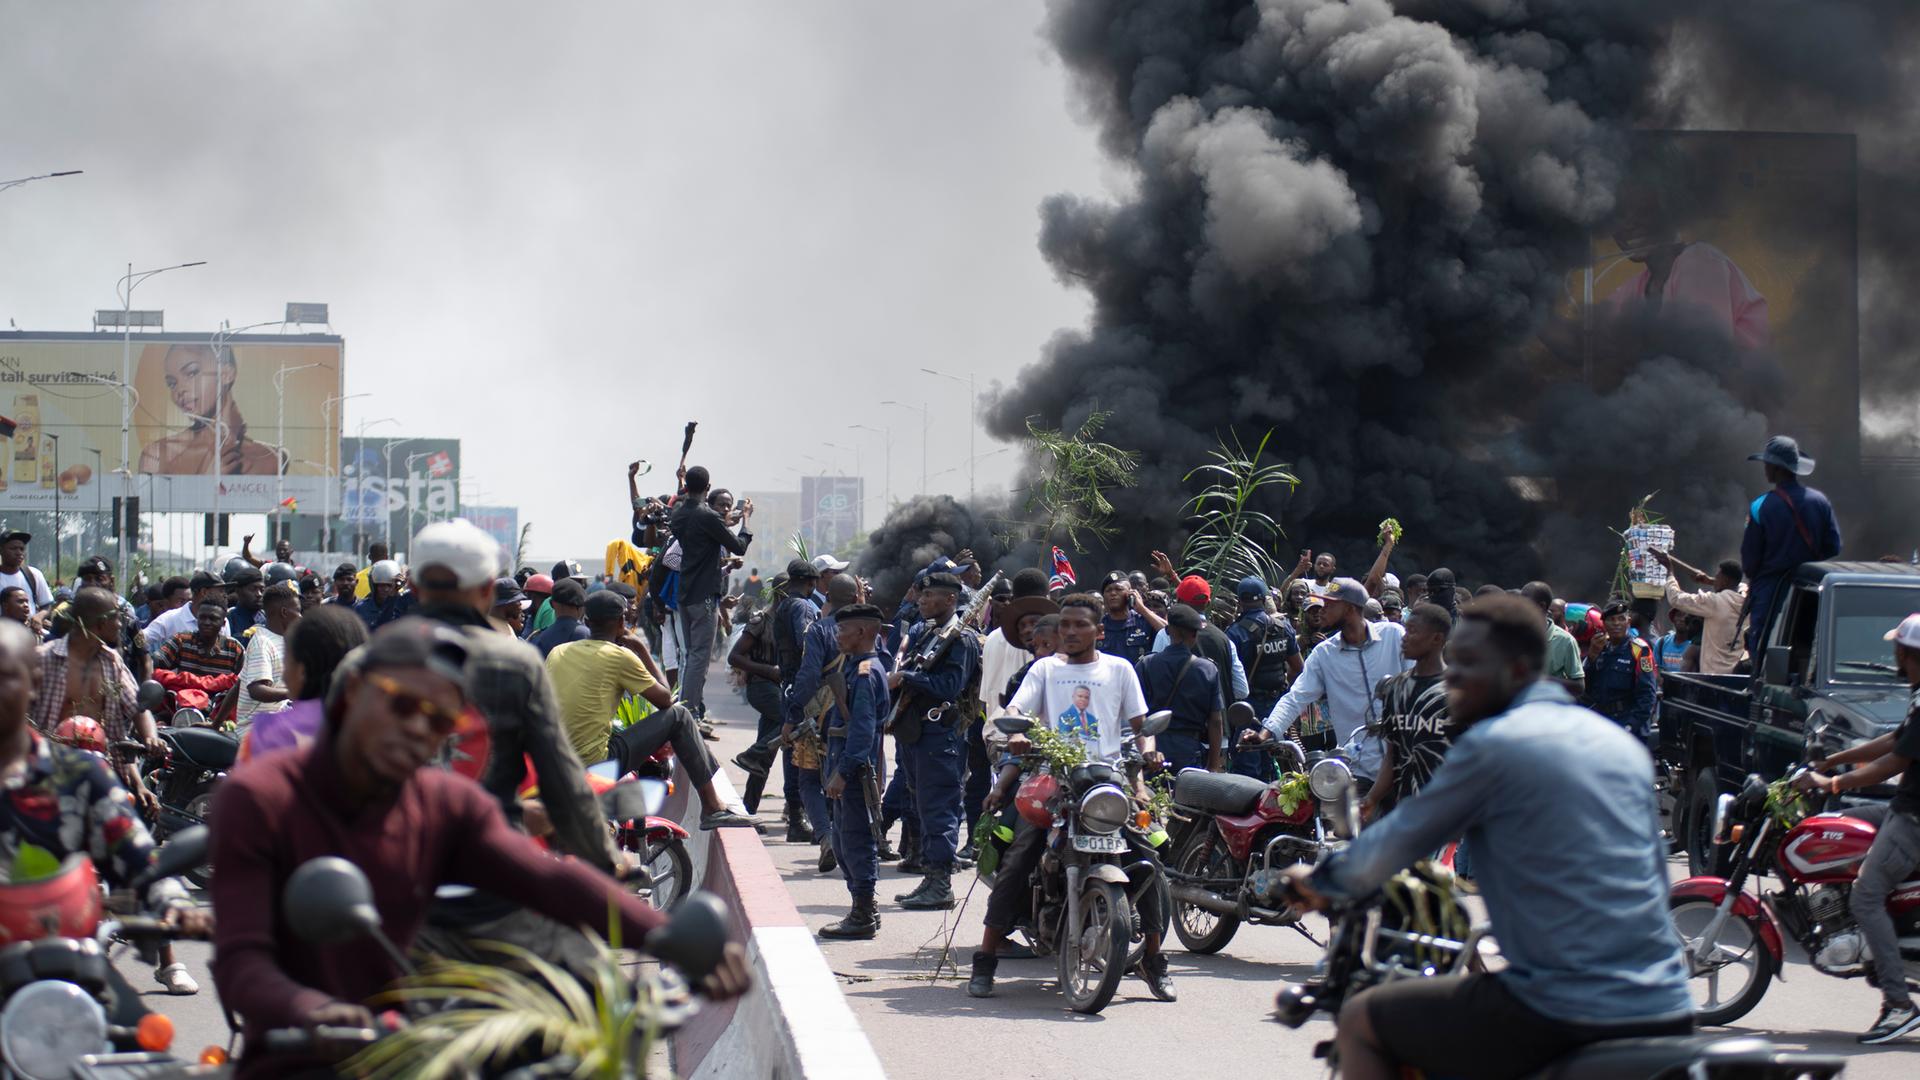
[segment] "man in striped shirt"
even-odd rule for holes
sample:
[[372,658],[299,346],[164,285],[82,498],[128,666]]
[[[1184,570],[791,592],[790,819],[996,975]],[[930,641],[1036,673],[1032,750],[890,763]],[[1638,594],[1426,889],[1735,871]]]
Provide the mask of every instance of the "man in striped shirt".
[[[232,691],[244,667],[245,647],[227,634],[227,607],[217,593],[210,593],[195,605],[196,630],[175,635],[160,644],[154,655],[156,678],[170,689],[177,690],[189,687],[205,691],[211,696]],[[216,725],[233,715],[236,698],[230,692],[210,718]]]

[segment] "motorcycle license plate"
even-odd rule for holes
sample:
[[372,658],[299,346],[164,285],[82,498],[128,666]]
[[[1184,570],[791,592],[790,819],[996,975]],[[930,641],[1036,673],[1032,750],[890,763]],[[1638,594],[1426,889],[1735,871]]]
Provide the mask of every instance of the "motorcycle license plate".
[[1075,835],[1071,838],[1074,850],[1084,852],[1114,854],[1123,853],[1128,849],[1125,839],[1118,835]]

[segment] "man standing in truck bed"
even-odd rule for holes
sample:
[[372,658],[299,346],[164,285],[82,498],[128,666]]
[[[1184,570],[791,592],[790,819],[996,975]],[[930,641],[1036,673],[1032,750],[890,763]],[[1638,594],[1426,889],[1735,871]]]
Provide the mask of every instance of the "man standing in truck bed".
[[1741,550],[1741,565],[1749,580],[1749,626],[1747,641],[1749,656],[1760,657],[1760,641],[1780,588],[1794,568],[1803,563],[1837,558],[1843,542],[1831,505],[1823,492],[1803,486],[1797,478],[1812,474],[1816,461],[1801,452],[1795,440],[1786,436],[1771,437],[1763,450],[1748,459],[1763,462],[1767,480],[1774,487],[1751,503]]

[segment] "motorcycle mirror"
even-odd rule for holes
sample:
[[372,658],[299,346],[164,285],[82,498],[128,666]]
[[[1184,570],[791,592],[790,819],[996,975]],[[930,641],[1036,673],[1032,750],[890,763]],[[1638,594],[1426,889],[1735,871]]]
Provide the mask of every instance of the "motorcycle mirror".
[[1008,735],[1019,735],[1024,734],[1032,729],[1032,720],[1027,717],[1015,714],[1006,714],[995,719],[994,723],[997,730]]
[[167,693],[164,687],[154,680],[146,680],[139,685],[135,701],[141,710],[151,710],[164,702]]
[[675,909],[669,921],[649,936],[645,944],[646,951],[671,964],[695,982],[707,976],[719,965],[730,936],[728,913],[723,901],[706,890],[695,890]]
[[1254,708],[1245,701],[1236,701],[1227,708],[1224,718],[1226,731],[1235,731],[1252,726],[1258,718]]
[[350,861],[337,856],[323,856],[305,862],[288,878],[282,901],[288,923],[302,939],[317,945],[338,945],[380,933],[380,918],[373,904],[370,884],[362,871]]
[[641,778],[618,784],[600,793],[599,800],[604,815],[611,821],[626,821],[644,818],[658,813],[666,798],[666,785],[661,779]]
[[1140,734],[1144,736],[1156,736],[1163,733],[1169,728],[1172,718],[1171,710],[1162,710],[1149,714],[1143,721],[1140,728]]
[[205,825],[195,825],[177,832],[156,852],[150,868],[141,876],[145,883],[185,873],[206,863],[210,847],[210,832]]

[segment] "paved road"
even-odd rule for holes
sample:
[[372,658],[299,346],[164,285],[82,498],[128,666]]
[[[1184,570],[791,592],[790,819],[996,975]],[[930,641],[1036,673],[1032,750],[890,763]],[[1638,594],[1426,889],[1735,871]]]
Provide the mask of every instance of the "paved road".
[[[825,952],[889,1074],[901,1080],[1010,1080],[1016,1078],[1234,1076],[1313,1075],[1312,1044],[1331,1035],[1325,1020],[1293,1032],[1266,1019],[1277,983],[1306,975],[1320,951],[1291,930],[1245,927],[1222,954],[1207,957],[1171,952],[1180,1001],[1170,1004],[1154,1001],[1137,978],[1125,980],[1114,1002],[1096,1018],[1073,1014],[1052,986],[1053,960],[1003,961],[995,998],[972,1000],[950,966],[934,974],[950,938],[952,957],[964,973],[979,939],[986,889],[976,886],[962,908],[950,913],[906,913],[888,901],[915,882],[884,865],[881,886],[883,930],[874,942],[826,944]],[[1787,1047],[1856,1055],[1845,1075],[1862,1080],[1892,1080],[1920,1075],[1920,1041],[1864,1053],[1851,1039],[1875,1014],[1876,994],[1862,982],[1820,977],[1797,956],[1758,1008],[1734,1031],[1762,1033]],[[839,876],[815,873],[816,848],[783,843],[781,829],[770,825],[767,844],[804,918],[815,928],[844,915],[848,894]],[[173,998],[155,990],[148,1003],[174,1018],[183,1054],[226,1039],[226,1027],[205,966],[210,951],[204,945],[182,944],[179,954],[205,988],[197,998]],[[723,739],[712,747],[723,762],[751,742],[751,714],[720,682],[718,670],[710,693]],[[150,973],[123,959],[122,967],[141,990],[154,986]],[[783,806],[776,791],[761,806],[761,819],[777,823]],[[962,875],[955,885],[962,893],[974,880]],[[745,779],[728,764],[737,788]]]

